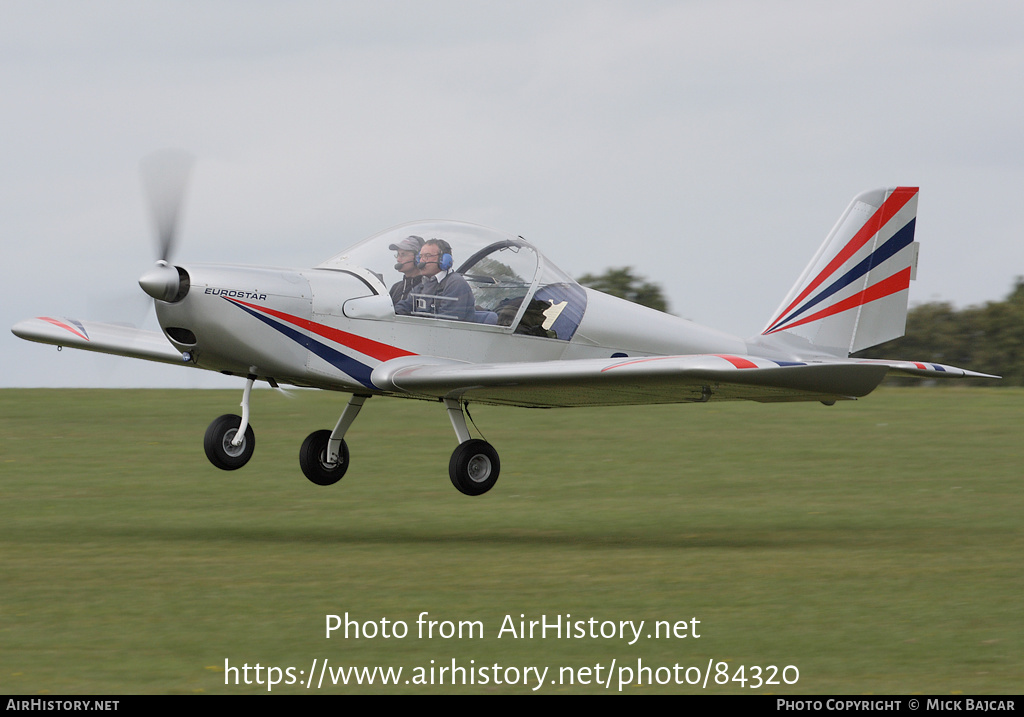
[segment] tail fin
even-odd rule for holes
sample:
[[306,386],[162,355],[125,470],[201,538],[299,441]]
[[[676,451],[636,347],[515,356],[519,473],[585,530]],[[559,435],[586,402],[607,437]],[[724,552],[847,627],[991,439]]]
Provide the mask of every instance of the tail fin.
[[831,355],[842,356],[904,335],[910,281],[916,277],[918,244],[914,241],[918,188],[899,187],[864,192],[853,200],[762,333],[763,337],[783,338],[787,345],[807,345]]

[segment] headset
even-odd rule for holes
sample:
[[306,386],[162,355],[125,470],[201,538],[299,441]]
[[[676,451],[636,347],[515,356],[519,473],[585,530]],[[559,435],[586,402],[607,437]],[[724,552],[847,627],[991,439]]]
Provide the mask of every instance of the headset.
[[[394,270],[404,273],[406,266],[410,264],[417,268],[419,260],[418,250],[415,251],[414,259],[406,262],[397,262],[394,266]],[[421,248],[423,244],[423,239],[414,235],[410,235],[405,241],[413,240],[419,243]],[[410,249],[401,249],[398,244],[396,244],[391,246],[391,248],[397,251],[414,251]]]
[[[448,271],[453,267],[454,263],[451,246],[447,241],[439,239],[428,240],[436,244],[441,254],[437,262],[441,271]],[[428,264],[420,259],[419,251],[416,256],[417,267],[422,270],[426,269]]]

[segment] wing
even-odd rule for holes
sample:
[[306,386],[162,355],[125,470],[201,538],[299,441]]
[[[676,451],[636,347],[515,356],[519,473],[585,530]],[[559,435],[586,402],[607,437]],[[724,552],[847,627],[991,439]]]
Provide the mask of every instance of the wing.
[[11,330],[14,334],[26,340],[160,362],[184,365],[182,354],[174,348],[160,332],[141,330],[123,325],[62,318],[39,317],[18,322]]
[[890,370],[917,375],[946,377],[985,376],[947,366],[900,361],[864,361],[839,359],[813,363],[777,361],[759,357],[731,355],[688,355],[674,356],[515,363],[469,364],[433,359],[426,363],[423,356],[405,357],[386,362],[374,370],[370,380],[382,390],[425,398],[447,398],[494,404],[533,407],[556,407],[698,402],[713,400],[749,400],[761,402],[812,401],[830,402],[864,396],[876,388]]
[[765,402],[850,399],[868,394],[885,376],[888,366],[852,363],[811,364],[778,362],[747,356],[720,355],[675,356],[515,363],[467,364],[450,362],[424,363],[421,357],[406,357],[386,362],[373,371],[371,381],[380,389],[420,397],[449,398],[485,403],[537,407],[554,407],[696,402],[712,400],[749,400]]

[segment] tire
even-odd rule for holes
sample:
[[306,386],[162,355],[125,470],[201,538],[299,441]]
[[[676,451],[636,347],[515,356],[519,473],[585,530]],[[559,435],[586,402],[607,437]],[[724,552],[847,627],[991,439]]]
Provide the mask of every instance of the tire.
[[300,449],[299,460],[301,469],[306,478],[316,485],[325,486],[332,485],[342,479],[346,472],[349,465],[349,450],[346,442],[342,440],[340,448],[338,463],[331,465],[326,462],[327,449],[331,434],[331,430],[321,430],[312,433],[306,438]]
[[223,470],[235,470],[241,468],[249,461],[253,454],[255,446],[255,437],[251,425],[246,427],[242,443],[236,447],[231,444],[241,423],[241,416],[226,414],[217,418],[209,425],[204,438],[204,447],[207,457],[214,466]]
[[472,496],[481,495],[490,490],[498,480],[500,469],[500,463],[497,452],[488,442],[478,439],[472,439],[459,445],[452,454],[449,465],[449,473],[452,484],[463,494]]

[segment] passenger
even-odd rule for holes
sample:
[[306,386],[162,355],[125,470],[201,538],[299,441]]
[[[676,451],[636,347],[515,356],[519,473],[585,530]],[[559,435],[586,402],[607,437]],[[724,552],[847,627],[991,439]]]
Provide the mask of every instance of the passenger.
[[445,240],[431,239],[424,242],[418,257],[418,266],[423,278],[410,295],[395,305],[396,315],[427,315],[464,321],[473,321],[475,317],[475,298],[471,288],[462,276],[452,270],[454,262],[450,245]]
[[417,262],[417,256],[425,241],[421,237],[410,235],[409,237],[389,246],[389,249],[396,252],[395,256],[396,260],[395,269],[403,274],[403,279],[392,286],[389,292],[394,305],[407,298],[415,286],[419,284],[422,278],[422,274]]

